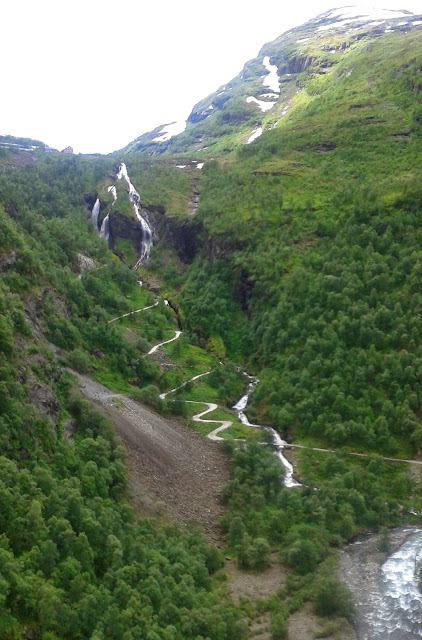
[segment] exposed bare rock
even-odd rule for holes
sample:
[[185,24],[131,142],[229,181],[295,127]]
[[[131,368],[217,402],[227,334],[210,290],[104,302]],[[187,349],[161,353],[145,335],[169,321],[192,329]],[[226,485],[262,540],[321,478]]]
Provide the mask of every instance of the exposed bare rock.
[[34,379],[30,379],[28,382],[28,401],[50,418],[54,419],[60,407],[58,402],[49,388],[43,385]]
[[95,268],[95,263],[93,259],[89,257],[79,253],[77,255],[78,270],[81,273],[86,270],[89,270]]
[[73,442],[73,435],[76,429],[75,421],[71,420],[66,420],[63,425],[63,432],[65,436],[69,442]]
[[219,446],[172,418],[164,418],[122,394],[115,394],[86,376],[73,372],[78,379],[81,393],[111,419],[127,450],[127,463],[129,471],[129,487],[132,493],[135,510],[140,515],[149,515],[151,504],[160,503],[169,517],[177,521],[184,527],[191,517],[199,522],[208,540],[214,543],[221,543],[221,535],[217,521],[224,514],[219,498],[223,485],[229,479],[228,458]]
[[10,250],[10,251],[4,254],[0,255],[0,272],[4,272],[8,270],[12,267],[13,267],[16,261],[16,253],[14,250]]

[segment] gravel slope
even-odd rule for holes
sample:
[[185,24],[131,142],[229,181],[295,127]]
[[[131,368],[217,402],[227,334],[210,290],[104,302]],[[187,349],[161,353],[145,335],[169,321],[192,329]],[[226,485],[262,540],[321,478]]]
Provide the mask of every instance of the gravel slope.
[[112,421],[128,452],[127,461],[129,472],[129,487],[132,493],[134,506],[139,515],[148,515],[156,502],[161,500],[168,516],[184,526],[191,517],[199,522],[204,533],[210,542],[217,543],[221,540],[218,523],[223,511],[218,499],[223,485],[229,478],[228,462],[226,456],[217,443],[213,442],[171,418],[165,419],[126,396],[112,393],[105,387],[86,376],[73,372],[78,379],[80,390],[84,397],[103,411]]

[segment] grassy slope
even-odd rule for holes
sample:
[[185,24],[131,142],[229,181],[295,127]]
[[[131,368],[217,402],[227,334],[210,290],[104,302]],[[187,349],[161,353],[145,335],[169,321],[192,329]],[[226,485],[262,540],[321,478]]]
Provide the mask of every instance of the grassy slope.
[[[371,41],[363,39],[324,77],[305,72],[297,104],[273,131],[263,134],[253,145],[245,146],[225,164],[207,163],[202,184],[201,202],[198,215],[226,258],[198,263],[190,269],[182,298],[187,320],[207,334],[218,333],[230,344],[233,324],[209,325],[196,319],[206,313],[212,285],[215,308],[221,308],[221,317],[236,319],[236,312],[232,307],[232,294],[245,272],[250,285],[248,306],[252,313],[251,329],[244,330],[244,354],[254,367],[278,372],[271,383],[264,378],[256,396],[260,403],[261,418],[278,422],[283,429],[304,423],[302,415],[295,417],[297,406],[289,407],[289,420],[280,419],[280,411],[288,400],[282,390],[288,356],[301,357],[308,337],[315,337],[314,323],[321,319],[320,335],[327,323],[351,358],[346,369],[348,376],[354,376],[360,355],[347,345],[338,325],[350,314],[356,314],[361,328],[365,313],[351,308],[358,305],[357,294],[363,305],[369,305],[370,324],[386,330],[378,345],[376,335],[360,345],[368,349],[373,341],[377,353],[376,371],[388,365],[388,353],[402,346],[408,351],[408,363],[416,374],[419,365],[418,342],[414,344],[390,336],[395,312],[399,323],[404,320],[396,304],[406,309],[408,330],[417,332],[418,322],[413,310],[416,281],[418,235],[409,235],[417,220],[418,192],[417,181],[420,156],[420,126],[417,71],[420,60],[420,32],[406,34],[396,33]],[[352,279],[351,264],[359,260],[357,275],[360,283],[351,299],[345,292]],[[300,362],[293,365],[296,376],[312,374],[309,363]],[[372,405],[382,402],[389,387],[373,384],[373,393],[381,395]],[[393,314],[387,321],[373,319],[380,308]],[[400,450],[403,434],[396,429],[395,443],[383,444]],[[372,427],[368,422],[381,416],[379,408],[365,418],[365,429]],[[418,387],[411,386],[414,410],[420,401]],[[386,292],[373,279],[384,273]],[[370,294],[373,287],[380,295],[373,304]],[[319,282],[321,270],[333,281]],[[322,386],[332,383],[333,374],[327,375]],[[411,430],[417,433],[417,410]],[[338,307],[333,309],[333,296],[337,295]],[[282,316],[287,303],[290,317]],[[314,356],[324,357],[322,346]],[[344,371],[344,363],[337,366],[338,372]],[[291,324],[299,323],[299,334]],[[243,331],[240,318],[236,323]]]

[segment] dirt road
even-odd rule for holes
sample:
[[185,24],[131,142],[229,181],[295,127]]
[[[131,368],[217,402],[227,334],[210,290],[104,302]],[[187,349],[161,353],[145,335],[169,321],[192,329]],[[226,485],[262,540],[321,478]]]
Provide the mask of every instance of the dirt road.
[[218,500],[223,485],[229,478],[227,458],[220,446],[171,418],[165,419],[126,396],[113,393],[102,385],[83,375],[73,372],[77,376],[82,395],[100,409],[111,419],[128,452],[127,461],[130,476],[129,487],[133,496],[133,504],[139,515],[149,515],[156,507],[157,501],[161,501],[168,516],[183,525],[191,518],[199,522],[206,537],[215,544],[221,541],[218,522],[223,512]]

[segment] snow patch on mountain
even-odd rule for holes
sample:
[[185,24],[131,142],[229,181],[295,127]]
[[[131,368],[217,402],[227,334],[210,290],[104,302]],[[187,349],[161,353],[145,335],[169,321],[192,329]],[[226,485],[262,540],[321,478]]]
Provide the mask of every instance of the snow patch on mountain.
[[248,139],[247,142],[247,144],[249,144],[259,137],[262,133],[263,132],[262,127],[258,127],[251,135]]
[[[320,15],[315,22],[319,22],[339,18],[339,20],[330,22],[329,24],[323,24],[318,27],[319,32],[339,29],[351,23],[356,22],[371,23],[374,27],[388,20],[408,17],[410,12],[405,12],[397,10],[391,10],[372,7],[354,6],[350,6],[332,10]],[[398,24],[397,26],[407,24],[407,22]],[[380,22],[372,22],[374,21],[382,21]]]
[[186,126],[185,120],[180,122],[175,122],[165,125],[158,133],[160,135],[153,139],[153,142],[163,142],[167,141],[172,137],[181,133],[185,130]]
[[257,105],[263,112],[265,112],[271,109],[276,103],[277,102],[267,102],[256,99],[255,97],[250,96],[246,98],[246,102],[249,103],[253,103]]
[[270,88],[270,90],[276,93],[280,93],[280,85],[278,77],[278,69],[276,65],[270,65],[270,56],[265,56],[263,60],[263,65],[267,70],[269,75],[265,76],[263,82],[263,86],[266,86]]
[[367,20],[393,19],[396,18],[405,17],[409,14],[399,10],[392,10],[366,6],[362,5],[353,5],[353,6],[337,8],[330,11],[323,15],[323,17],[336,18],[334,17],[345,18],[363,18]]

